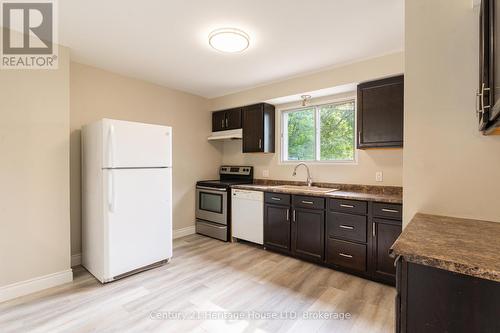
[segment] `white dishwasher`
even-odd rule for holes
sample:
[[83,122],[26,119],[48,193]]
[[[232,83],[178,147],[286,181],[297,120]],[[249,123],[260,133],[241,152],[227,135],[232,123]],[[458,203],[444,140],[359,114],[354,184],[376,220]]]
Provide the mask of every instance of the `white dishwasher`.
[[232,237],[239,239],[248,241],[263,245],[263,215],[264,211],[263,202],[264,193],[259,191],[255,191],[236,189],[232,189],[231,201],[232,217],[231,221],[232,231]]

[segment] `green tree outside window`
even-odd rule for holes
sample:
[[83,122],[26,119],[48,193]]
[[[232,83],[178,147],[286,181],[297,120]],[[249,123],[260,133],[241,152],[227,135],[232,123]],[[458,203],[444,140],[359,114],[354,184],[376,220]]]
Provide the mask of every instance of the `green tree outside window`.
[[285,150],[284,155],[286,161],[353,161],[355,157],[355,105],[354,100],[351,100],[342,102],[304,108],[298,110],[288,111],[283,113],[283,119],[286,132]]

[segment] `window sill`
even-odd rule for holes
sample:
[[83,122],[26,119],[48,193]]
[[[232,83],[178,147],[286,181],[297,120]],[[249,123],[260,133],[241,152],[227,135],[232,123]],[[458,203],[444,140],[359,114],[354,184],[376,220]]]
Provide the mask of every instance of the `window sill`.
[[296,165],[300,163],[304,163],[308,165],[322,165],[326,166],[345,165],[358,165],[358,161],[357,160],[349,161],[302,161],[298,160],[296,161],[281,161],[277,164],[280,165]]

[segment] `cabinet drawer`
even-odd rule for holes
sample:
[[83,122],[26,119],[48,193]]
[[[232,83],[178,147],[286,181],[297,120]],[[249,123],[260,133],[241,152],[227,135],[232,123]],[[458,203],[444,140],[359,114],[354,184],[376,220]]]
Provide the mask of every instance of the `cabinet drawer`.
[[327,240],[327,263],[336,265],[358,271],[362,272],[366,271],[366,253],[367,249],[366,245],[353,243],[329,238]]
[[274,193],[266,192],[265,195],[265,202],[270,204],[285,205],[290,205],[291,200],[291,196],[288,194],[278,193]]
[[401,220],[402,218],[402,205],[397,204],[375,203],[373,205],[373,216]]
[[329,237],[339,238],[366,243],[367,237],[367,217],[365,216],[353,215],[344,213],[334,212],[329,212],[327,216],[327,232]]
[[324,209],[325,207],[325,199],[323,198],[306,196],[294,195],[293,198],[293,206],[295,207],[299,207],[311,209]]
[[335,211],[356,214],[360,214],[367,215],[367,202],[363,201],[350,200],[336,199],[329,199],[329,209]]

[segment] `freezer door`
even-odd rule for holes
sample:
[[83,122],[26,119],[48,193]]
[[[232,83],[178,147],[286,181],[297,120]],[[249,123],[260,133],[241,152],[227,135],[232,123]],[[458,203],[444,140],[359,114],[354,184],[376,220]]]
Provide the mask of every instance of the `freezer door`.
[[103,119],[103,168],[149,167],[161,167],[172,166],[172,127],[117,120]]
[[172,223],[171,168],[159,168],[157,169],[110,169],[104,170],[104,205],[106,214],[107,263],[107,274],[105,273],[107,279],[172,257]]

